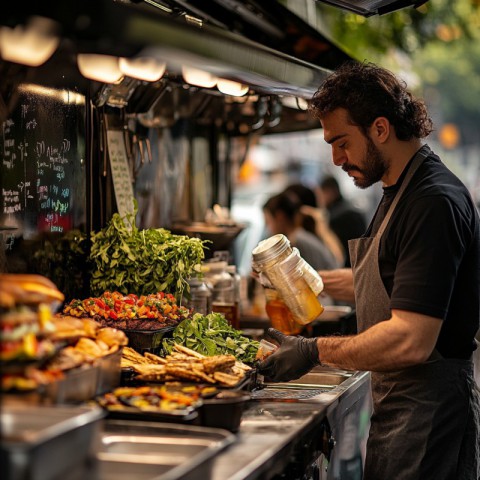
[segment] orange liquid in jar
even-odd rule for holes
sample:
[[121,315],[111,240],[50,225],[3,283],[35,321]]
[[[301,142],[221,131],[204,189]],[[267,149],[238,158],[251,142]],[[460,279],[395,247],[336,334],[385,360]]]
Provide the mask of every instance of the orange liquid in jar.
[[298,325],[287,306],[279,299],[268,299],[266,305],[266,312],[271,322],[272,327],[287,335],[294,335],[300,333],[301,329],[301,325]]
[[307,284],[303,278],[297,278],[294,283],[294,288],[296,288],[298,293],[297,302],[301,310],[302,311],[294,312],[293,318],[302,325],[306,325],[314,320],[323,313],[324,309],[323,305],[320,302],[317,297]]

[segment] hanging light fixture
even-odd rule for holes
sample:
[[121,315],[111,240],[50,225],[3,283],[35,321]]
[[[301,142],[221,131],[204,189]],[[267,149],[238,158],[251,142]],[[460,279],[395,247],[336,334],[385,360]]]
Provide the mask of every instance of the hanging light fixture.
[[164,74],[166,67],[166,63],[160,61],[154,58],[141,56],[143,57],[131,58],[119,58],[119,67],[122,73],[132,78],[152,82],[158,81]]
[[10,28],[6,26],[0,27],[0,52],[1,56],[4,60],[35,67],[45,63],[51,56],[58,47],[60,40],[56,34],[57,24],[53,20],[42,17],[34,16],[29,19],[26,25],[18,25],[14,28]]
[[114,56],[94,54],[78,54],[77,59],[77,63],[80,71],[83,76],[89,79],[105,83],[118,83],[123,78],[123,74],[119,67],[119,59]]
[[182,75],[185,82],[189,84],[205,88],[214,88],[217,82],[217,77],[205,71],[190,67],[182,66]]
[[219,91],[225,94],[239,97],[244,96],[248,92],[249,88],[248,86],[237,82],[223,79],[218,79],[217,83],[217,87]]

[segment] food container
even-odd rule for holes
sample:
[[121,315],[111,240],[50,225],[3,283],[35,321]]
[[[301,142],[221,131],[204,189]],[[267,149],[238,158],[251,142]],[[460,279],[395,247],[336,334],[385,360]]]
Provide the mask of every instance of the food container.
[[96,402],[108,412],[108,417],[117,419],[185,423],[193,423],[198,417],[197,408],[201,402],[198,395],[185,392],[177,385],[165,386],[145,385],[141,387],[121,387],[96,398]]
[[197,409],[193,407],[186,408],[181,410],[172,410],[158,411],[141,410],[137,408],[124,406],[122,409],[106,409],[107,414],[107,418],[112,419],[133,421],[156,422],[170,423],[189,424],[199,424],[199,415]]
[[161,423],[112,420],[106,420],[98,442],[94,447],[96,454],[96,474],[91,476],[97,480],[129,480],[133,479],[152,480],[194,480],[211,478],[214,459],[217,454],[235,441],[235,436],[228,431],[197,426],[165,424]]
[[263,338],[260,342],[258,351],[257,352],[256,359],[261,361],[266,359],[269,356],[275,352],[279,347],[276,345],[264,339]]
[[121,374],[121,368],[122,348],[119,348],[117,351],[105,356],[99,358],[97,362],[98,366],[98,371],[96,391],[95,394],[99,395],[112,390],[120,384]]
[[171,336],[176,326],[168,326],[163,328],[154,330],[139,330],[121,329],[126,335],[129,341],[128,346],[140,353],[149,352],[155,354],[159,354],[161,351],[161,346],[163,338]]
[[236,297],[236,289],[235,276],[228,272],[228,263],[225,261],[209,261],[201,265],[205,275],[205,281],[211,291],[211,308],[213,312],[217,312],[223,314],[230,325],[238,330],[239,326],[239,310],[238,301]]
[[210,427],[226,429],[232,432],[237,432],[240,426],[242,415],[246,404],[251,398],[250,394],[244,391],[234,390],[224,390],[218,394],[213,398],[203,400],[203,404],[199,409],[201,425]]
[[189,294],[189,298],[185,300],[184,306],[187,308],[192,309],[194,313],[200,313],[204,315],[211,313],[212,309],[212,295],[210,290],[205,282],[200,278],[195,276],[189,279],[188,281],[190,289]]
[[57,480],[61,478],[73,478],[71,473],[85,470],[90,457],[90,450],[92,441],[99,432],[100,420],[105,413],[99,408],[56,406],[34,406],[29,404],[17,405],[4,404],[0,413],[1,435],[0,457],[2,468],[2,480]]
[[41,397],[45,402],[55,404],[74,404],[83,402],[94,398],[97,391],[99,372],[100,368],[98,364],[95,365],[85,365],[81,367],[67,371],[64,378],[59,380],[54,381],[45,385],[41,389]]

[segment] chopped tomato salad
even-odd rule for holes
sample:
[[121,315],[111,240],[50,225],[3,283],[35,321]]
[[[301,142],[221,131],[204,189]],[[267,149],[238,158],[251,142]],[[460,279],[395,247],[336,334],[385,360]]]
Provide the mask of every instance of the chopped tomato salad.
[[82,300],[72,300],[64,309],[64,314],[79,317],[100,317],[106,319],[119,320],[119,321],[139,318],[150,319],[158,321],[175,321],[175,323],[181,321],[189,316],[190,312],[187,308],[177,305],[175,297],[171,294],[160,292],[155,294],[143,295],[139,297],[134,294],[125,295],[118,292],[112,292],[106,291],[99,297],[92,297]]

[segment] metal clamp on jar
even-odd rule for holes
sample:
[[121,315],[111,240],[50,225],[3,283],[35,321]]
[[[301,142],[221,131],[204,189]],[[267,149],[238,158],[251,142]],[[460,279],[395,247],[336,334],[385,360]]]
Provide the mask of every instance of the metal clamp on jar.
[[252,267],[259,275],[261,284],[268,288],[272,288],[277,291],[278,295],[288,308],[295,321],[301,325],[305,325],[313,321],[325,310],[317,297],[323,291],[323,283],[321,278],[318,274],[300,255],[296,248],[292,248],[288,239],[283,235],[279,234],[262,241],[257,246],[252,253],[253,260]]

